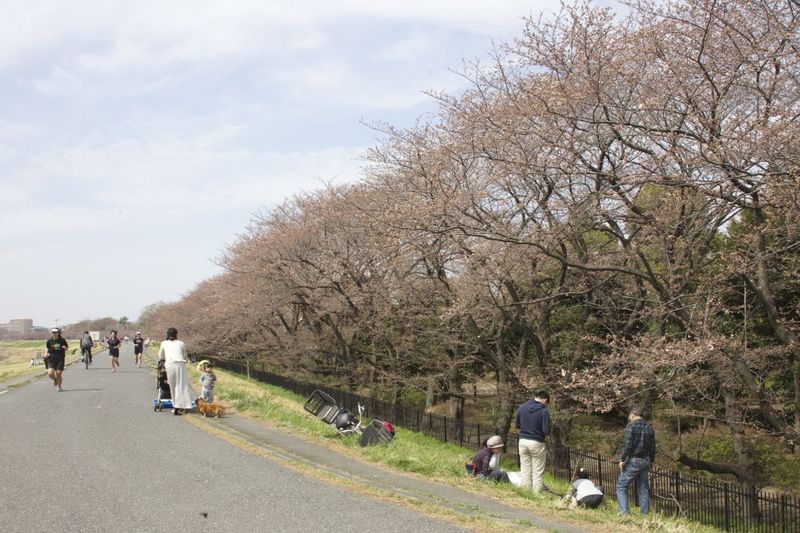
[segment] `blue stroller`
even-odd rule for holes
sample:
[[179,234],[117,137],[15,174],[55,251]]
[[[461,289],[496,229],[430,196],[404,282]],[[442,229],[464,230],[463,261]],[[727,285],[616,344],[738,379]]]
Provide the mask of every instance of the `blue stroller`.
[[[152,401],[154,412],[159,412],[165,409],[172,409],[173,406],[170,387],[167,378],[166,370],[163,361],[159,360],[158,364],[156,390],[157,388],[157,398]],[[192,400],[192,407],[195,408],[195,402]]]
[[171,392],[167,378],[166,370],[163,361],[159,360],[158,362],[156,387],[157,391],[157,398],[153,400],[154,412],[158,412],[164,409],[172,409],[173,405],[172,406]]

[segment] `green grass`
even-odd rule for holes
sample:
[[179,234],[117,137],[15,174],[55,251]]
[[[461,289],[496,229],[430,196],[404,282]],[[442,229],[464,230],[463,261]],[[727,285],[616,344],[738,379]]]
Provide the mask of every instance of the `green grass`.
[[[0,382],[21,376],[38,374],[44,372],[44,365],[30,366],[30,361],[38,356],[40,360],[46,351],[45,346],[45,340],[25,340],[23,341],[0,341]],[[69,349],[67,355],[67,363],[71,362],[80,357],[78,346],[78,341],[68,339]]]
[[[391,444],[379,444],[363,448],[358,445],[358,436],[338,437],[333,429],[305,412],[302,406],[307,399],[291,392],[215,368],[218,379],[215,391],[217,401],[272,425],[326,444],[343,453],[426,479],[431,479],[477,493],[493,496],[513,506],[531,509],[554,520],[576,521],[593,530],[634,531],[660,531],[678,533],[705,533],[719,530],[689,521],[658,516],[641,517],[636,510],[627,517],[621,518],[616,515],[615,502],[609,498],[599,510],[567,509],[560,499],[550,494],[535,495],[528,491],[508,484],[497,484],[475,479],[465,474],[463,465],[471,460],[475,452],[452,444],[443,443],[426,435],[398,427],[395,438]],[[569,483],[546,474],[545,483],[553,491],[563,495],[568,489]],[[195,381],[199,381],[199,372],[190,365],[190,374]],[[515,464],[506,462],[503,466],[510,470],[516,470]]]

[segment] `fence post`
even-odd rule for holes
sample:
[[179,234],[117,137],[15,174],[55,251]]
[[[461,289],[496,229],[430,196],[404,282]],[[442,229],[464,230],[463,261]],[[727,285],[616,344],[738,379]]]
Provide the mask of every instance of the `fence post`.
[[597,461],[598,474],[598,478],[600,485],[605,486],[605,484],[603,479],[603,475],[602,462],[600,454],[598,453],[596,457]]
[[676,470],[675,473],[675,499],[678,505],[680,506],[680,471]]
[[726,531],[730,530],[730,519],[729,512],[730,514],[729,497],[729,487],[728,483],[724,483],[724,528]]
[[444,440],[445,444],[446,443],[448,442],[447,437],[447,429],[449,418],[447,417],[443,417],[444,438]]
[[573,467],[571,457],[571,449],[568,445],[565,449],[566,453],[567,477],[570,481],[571,483],[571,474],[573,470]]
[[780,509],[781,529],[782,533],[786,533],[787,529],[786,509],[787,507],[786,495],[781,493],[780,504]]
[[250,377],[250,368],[249,359],[247,359],[246,362],[246,373],[248,380]]

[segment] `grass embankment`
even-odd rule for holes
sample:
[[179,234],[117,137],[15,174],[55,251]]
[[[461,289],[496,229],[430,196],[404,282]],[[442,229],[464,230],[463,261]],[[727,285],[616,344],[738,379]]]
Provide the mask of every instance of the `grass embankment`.
[[[641,517],[636,510],[626,518],[616,516],[615,502],[609,498],[599,510],[566,509],[560,499],[548,494],[536,496],[525,490],[516,488],[509,484],[497,484],[477,480],[465,474],[463,465],[471,460],[474,451],[450,444],[446,444],[425,435],[397,427],[396,439],[389,445],[376,445],[361,449],[356,435],[343,438],[337,436],[332,428],[316,419],[303,410],[305,398],[280,388],[260,383],[226,371],[216,370],[218,380],[215,390],[216,400],[240,413],[260,420],[267,424],[321,443],[341,453],[426,479],[439,481],[468,491],[491,496],[509,505],[532,510],[538,514],[554,521],[576,522],[587,529],[598,531],[634,531],[643,530],[673,532],[711,532],[717,529],[687,521],[657,516]],[[561,494],[567,491],[569,483],[546,476],[545,482],[550,489]],[[193,381],[199,382],[199,373],[192,364],[190,371]],[[516,470],[516,464],[504,464],[507,469]]]
[[[39,374],[45,371],[42,358],[46,351],[44,340],[26,340],[24,341],[0,341],[0,383],[19,376]],[[67,364],[80,358],[79,341],[67,339],[69,347],[66,360]],[[30,364],[32,359],[38,359],[41,363],[34,366]]]

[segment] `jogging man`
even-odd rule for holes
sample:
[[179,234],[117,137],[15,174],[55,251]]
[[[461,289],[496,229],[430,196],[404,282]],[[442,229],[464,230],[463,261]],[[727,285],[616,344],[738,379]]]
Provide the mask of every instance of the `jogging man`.
[[112,372],[116,372],[116,369],[119,365],[119,349],[121,342],[117,335],[117,330],[111,330],[107,343],[111,360]]
[[144,342],[145,342],[141,335],[141,332],[137,331],[133,339],[134,347],[135,363],[133,364],[138,364],[138,368],[142,368],[142,363]]
[[51,337],[46,343],[47,353],[45,357],[45,365],[47,370],[48,376],[52,381],[58,392],[62,391],[62,375],[65,365],[66,351],[68,347],[67,341],[61,337],[61,332],[57,327],[51,330]]
[[92,353],[91,351],[94,345],[93,339],[92,338],[88,331],[84,331],[81,337],[80,342],[82,360],[87,357],[89,364],[92,364]]

